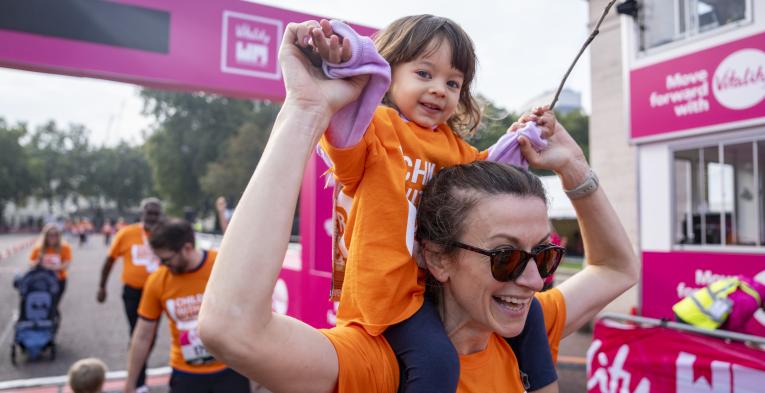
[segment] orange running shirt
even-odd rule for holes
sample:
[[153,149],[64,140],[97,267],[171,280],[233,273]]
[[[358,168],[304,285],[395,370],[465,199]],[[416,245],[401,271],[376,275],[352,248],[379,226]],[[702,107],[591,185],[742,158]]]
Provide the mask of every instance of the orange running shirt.
[[170,361],[170,366],[175,369],[191,373],[212,373],[220,371],[226,368],[225,364],[214,359],[206,350],[199,337],[197,329],[197,319],[203,296],[217,253],[213,251],[207,251],[204,256],[204,262],[193,271],[175,275],[165,266],[161,266],[157,271],[151,274],[144,288],[138,311],[139,317],[153,321],[158,320],[163,311],[168,317],[171,336]]
[[354,323],[361,324],[370,335],[379,335],[389,326],[407,319],[419,309],[423,300],[424,284],[413,255],[416,209],[423,186],[442,168],[486,158],[487,152],[479,152],[444,124],[429,130],[402,118],[396,110],[380,105],[361,141],[355,146],[343,149],[333,148],[323,136],[321,147],[333,164],[331,169],[337,182],[344,187],[337,197],[336,212],[336,247],[341,249],[342,258],[346,258],[338,314],[338,326]]
[[[345,326],[321,331],[332,343],[337,353],[339,366],[338,381],[335,391],[340,393],[363,392],[393,393],[397,391],[399,379],[399,369],[395,355],[383,336],[369,336],[360,326]],[[457,393],[520,393],[524,392],[517,360],[511,348],[502,337],[492,334],[485,350],[472,354],[460,356],[460,378]],[[565,300],[561,292],[555,288],[543,293],[535,294],[543,310],[547,335],[554,361],[556,361],[566,319]]]
[[[43,265],[48,265],[59,266],[72,260],[72,252],[70,246],[66,243],[62,242],[62,243],[58,251],[51,247],[47,248],[42,256],[43,260]],[[36,264],[40,258],[41,246],[36,246],[32,251],[30,257],[30,265]],[[57,272],[58,279],[63,280],[68,277],[68,273],[66,269]]]
[[137,289],[143,288],[148,276],[159,267],[159,261],[152,251],[149,244],[148,239],[149,234],[143,229],[143,225],[141,222],[126,226],[117,233],[109,249],[108,255],[115,260],[121,257],[123,258],[123,265],[122,280],[124,284]]

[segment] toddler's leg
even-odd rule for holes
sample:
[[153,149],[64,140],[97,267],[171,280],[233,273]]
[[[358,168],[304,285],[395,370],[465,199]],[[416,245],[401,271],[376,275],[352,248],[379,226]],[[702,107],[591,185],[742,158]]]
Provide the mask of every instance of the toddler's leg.
[[456,392],[459,376],[459,358],[455,348],[446,334],[442,323],[435,306],[429,301],[425,300],[420,310],[408,319],[398,324],[391,326],[384,332],[384,336],[392,347],[398,359],[401,372],[401,378],[399,392],[414,393],[430,392],[437,393],[447,393]]
[[525,387],[530,393],[557,381],[557,375],[549,345],[543,314],[539,301],[535,298],[531,302],[525,326],[521,334],[515,337],[506,339],[512,348],[517,359]]

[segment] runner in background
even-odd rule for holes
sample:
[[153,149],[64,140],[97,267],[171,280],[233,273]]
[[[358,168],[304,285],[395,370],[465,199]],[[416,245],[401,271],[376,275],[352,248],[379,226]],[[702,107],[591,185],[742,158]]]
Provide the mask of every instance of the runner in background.
[[214,358],[208,353],[199,337],[197,329],[197,317],[207,282],[217,255],[215,251],[196,250],[194,232],[190,223],[180,219],[170,219],[159,223],[153,230],[149,238],[152,249],[159,258],[162,265],[157,271],[151,274],[146,284],[138,312],[139,318],[132,338],[128,361],[128,374],[124,391],[130,393],[135,392],[136,382],[141,366],[146,363],[161,314],[165,313],[169,320],[169,328],[171,336],[170,363],[172,370],[170,381],[170,392],[250,393],[250,383],[248,379]]
[[122,229],[128,225],[123,217],[119,217],[116,222],[115,225],[115,233],[120,231]]
[[[106,286],[114,263],[119,258],[123,258],[123,270],[122,275],[123,289],[122,298],[131,336],[136,324],[138,307],[140,302],[144,285],[149,275],[159,267],[159,260],[153,253],[149,244],[148,239],[150,232],[160,219],[162,212],[162,208],[160,200],[156,198],[147,198],[142,201],[141,205],[142,213],[140,222],[126,226],[116,234],[103,265],[97,295],[97,301],[102,304],[107,298]],[[145,363],[137,379],[137,386],[142,387],[145,383]]]
[[54,305],[56,312],[59,317],[58,307],[66,287],[68,273],[67,271],[72,259],[72,254],[71,247],[61,239],[61,233],[56,224],[51,223],[44,226],[39,238],[30,255],[30,265],[37,266],[56,272],[59,283],[60,290],[54,301]]
[[113,235],[114,231],[114,227],[112,226],[111,219],[106,219],[108,220],[105,220],[103,225],[101,229],[101,233],[103,234],[104,238],[104,244],[108,246],[110,244],[111,236]]
[[216,200],[215,206],[216,210],[216,219],[215,232],[218,233],[224,234],[233,213],[233,210],[228,208],[226,198],[223,196],[219,196]]

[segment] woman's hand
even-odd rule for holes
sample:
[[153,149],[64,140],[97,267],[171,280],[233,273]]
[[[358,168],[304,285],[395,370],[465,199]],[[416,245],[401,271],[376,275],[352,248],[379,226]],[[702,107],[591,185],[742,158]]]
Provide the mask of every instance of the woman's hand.
[[585,179],[589,170],[589,166],[580,147],[567,131],[555,118],[555,114],[546,107],[539,107],[528,113],[521,116],[518,121],[510,127],[510,132],[525,126],[526,122],[533,121],[542,129],[542,137],[548,141],[548,146],[540,152],[535,151],[527,137],[520,136],[518,141],[524,156],[532,167],[554,171],[561,177],[565,189],[573,189]]
[[316,45],[316,49],[322,56],[331,59],[337,58],[342,59],[347,54],[350,58],[350,49],[349,44],[340,42],[339,37],[333,34],[330,27],[328,35],[326,29],[330,24],[326,21],[322,21],[326,27],[316,21],[309,21],[298,24],[292,23],[287,25],[280,49],[279,58],[287,94],[284,105],[296,105],[300,110],[325,115],[327,120],[338,110],[357,98],[368,80],[368,76],[362,76],[346,79],[328,79],[319,68],[313,66],[307,57],[302,52],[300,48],[308,48],[312,42]]

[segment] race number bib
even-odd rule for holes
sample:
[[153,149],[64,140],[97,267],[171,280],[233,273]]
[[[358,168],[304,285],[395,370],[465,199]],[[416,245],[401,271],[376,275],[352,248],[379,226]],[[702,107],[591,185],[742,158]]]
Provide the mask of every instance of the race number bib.
[[131,253],[133,264],[137,266],[144,266],[149,273],[151,273],[158,269],[160,265],[159,260],[154,254],[150,247],[146,246],[144,243],[139,245],[133,245],[131,248]]
[[215,361],[214,357],[207,351],[199,336],[196,328],[189,330],[180,330],[180,345],[182,354],[185,362],[191,365],[202,365]]
[[53,267],[57,267],[61,266],[62,263],[61,258],[59,254],[45,254],[42,258],[42,265],[44,266]]

